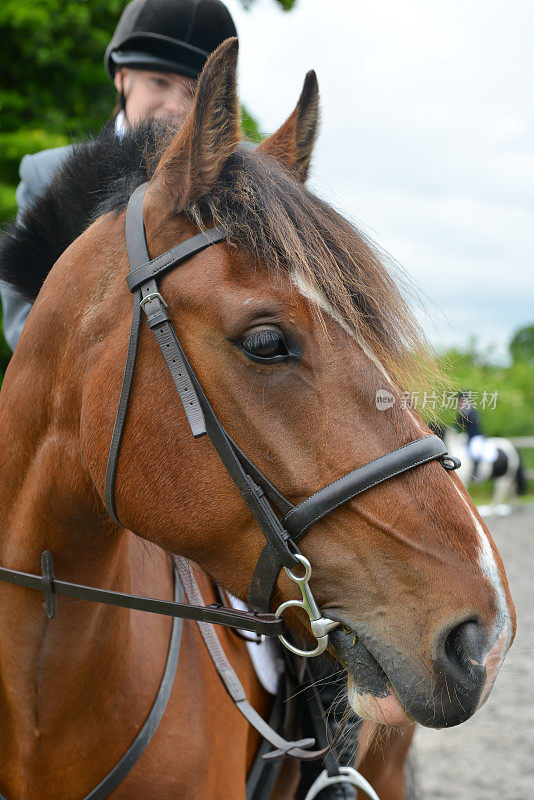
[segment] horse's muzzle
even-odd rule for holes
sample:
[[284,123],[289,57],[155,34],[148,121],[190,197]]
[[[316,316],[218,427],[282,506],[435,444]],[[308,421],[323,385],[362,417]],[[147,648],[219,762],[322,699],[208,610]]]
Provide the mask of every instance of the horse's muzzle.
[[331,642],[350,676],[349,699],[354,710],[361,716],[386,725],[401,726],[411,721],[433,728],[451,727],[466,721],[486,699],[508,645],[509,636],[491,636],[487,628],[476,619],[470,618],[445,627],[437,633],[431,651],[431,659],[425,668],[424,653],[401,654],[388,642],[382,647],[376,639],[363,633],[361,637],[345,628],[331,632]]

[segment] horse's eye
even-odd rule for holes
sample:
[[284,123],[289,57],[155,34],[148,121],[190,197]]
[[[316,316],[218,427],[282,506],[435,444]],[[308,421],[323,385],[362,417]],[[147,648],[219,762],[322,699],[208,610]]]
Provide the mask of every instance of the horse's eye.
[[265,326],[259,326],[250,331],[241,339],[240,344],[246,355],[253,360],[265,363],[277,363],[285,360],[291,355],[288,351],[282,331],[276,327],[264,325]]

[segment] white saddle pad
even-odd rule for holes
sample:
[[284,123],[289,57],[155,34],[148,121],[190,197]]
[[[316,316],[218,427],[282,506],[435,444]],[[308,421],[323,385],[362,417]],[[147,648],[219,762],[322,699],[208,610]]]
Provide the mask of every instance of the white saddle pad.
[[[277,694],[280,676],[284,671],[284,662],[280,655],[279,644],[278,640],[274,637],[267,637],[262,643],[251,642],[247,642],[247,648],[257,676],[264,689],[268,692],[273,695]],[[235,609],[242,610],[250,610],[247,605],[237,598],[227,592],[228,597],[231,604]],[[251,635],[244,631],[242,632],[246,635]]]

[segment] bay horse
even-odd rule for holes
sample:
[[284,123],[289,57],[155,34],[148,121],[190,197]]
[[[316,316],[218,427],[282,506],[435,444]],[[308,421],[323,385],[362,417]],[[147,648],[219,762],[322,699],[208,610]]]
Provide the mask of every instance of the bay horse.
[[[315,74],[309,73],[296,109],[278,131],[254,150],[242,145],[236,83],[237,41],[228,39],[207,61],[189,117],[118,179],[92,224],[64,250],[40,287],[36,266],[50,242],[43,225],[18,227],[2,250],[2,276],[36,300],[3,382],[0,404],[0,565],[35,573],[43,550],[53,552],[57,577],[93,586],[170,599],[174,595],[170,553],[192,560],[205,602],[214,600],[214,582],[243,600],[265,539],[206,437],[194,440],[155,340],[144,324],[116,478],[115,499],[120,525],[109,518],[104,501],[106,465],[122,379],[132,310],[124,232],[125,206],[134,187],[148,179],[142,214],[151,259],[213,224],[223,228],[227,239],[192,256],[159,283],[186,354],[217,414],[232,438],[291,501],[297,503],[356,467],[430,433],[417,415],[397,402],[389,411],[377,411],[376,394],[385,388],[396,397],[422,360],[422,340],[393,278],[370,243],[338,213],[304,188],[317,130],[318,92]],[[441,728],[462,723],[485,701],[515,632],[514,610],[502,562],[486,528],[457,477],[432,460],[349,501],[310,527],[301,548],[313,567],[312,588],[321,611],[344,626],[331,632],[329,650],[347,673],[349,704],[365,721],[357,761],[384,800],[404,797],[404,763],[415,723]],[[85,797],[118,762],[144,722],[162,679],[171,629],[168,617],[60,598],[55,618],[44,615],[41,594],[0,582],[0,794],[10,800],[73,800]],[[260,739],[236,710],[216,674],[196,625],[184,622],[177,675],[166,712],[147,750],[112,794],[115,799],[245,798],[245,781]],[[253,705],[266,716],[272,701],[257,680],[244,643],[222,628],[216,632]],[[70,228],[77,198],[64,205],[56,182],[40,210],[55,209],[52,228],[60,239]],[[272,796],[283,800],[294,797],[296,776],[288,760]],[[294,597],[294,586],[281,570],[272,606]],[[380,754],[373,751],[372,741],[385,727],[392,730]],[[106,163],[114,164],[123,142],[110,146]],[[10,263],[9,253],[26,253],[26,263]],[[92,153],[82,149],[78,166]]]

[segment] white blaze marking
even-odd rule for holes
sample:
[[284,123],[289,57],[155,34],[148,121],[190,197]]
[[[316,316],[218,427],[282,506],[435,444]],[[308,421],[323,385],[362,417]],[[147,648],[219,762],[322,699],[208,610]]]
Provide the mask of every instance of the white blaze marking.
[[[506,597],[493,552],[489,539],[482,525],[473,512],[464,496],[456,484],[452,484],[469,512],[473,522],[479,541],[479,554],[478,561],[481,571],[488,580],[495,592],[497,599],[497,612],[494,631],[495,635],[500,634],[505,625],[507,629],[508,643],[511,633],[510,618],[506,601]],[[503,658],[507,648],[503,648]]]

